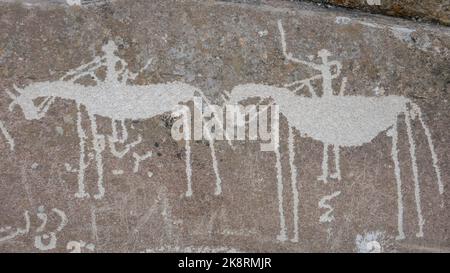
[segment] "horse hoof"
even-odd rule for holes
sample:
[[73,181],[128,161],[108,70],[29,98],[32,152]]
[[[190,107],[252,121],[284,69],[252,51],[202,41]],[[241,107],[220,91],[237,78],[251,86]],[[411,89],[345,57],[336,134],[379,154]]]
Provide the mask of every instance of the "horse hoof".
[[322,175],[316,178],[318,179],[316,180],[323,181],[325,184],[328,183],[327,176]]
[[334,179],[341,180],[341,176],[337,173],[332,173],[331,175],[330,173],[330,177]]
[[75,197],[83,199],[84,198],[89,198],[90,196],[88,193],[84,192],[77,192],[76,194],[75,192]]
[[280,234],[277,236],[277,240],[283,242],[285,242],[287,240],[287,236],[284,234]]
[[98,193],[100,194],[96,194],[95,193],[94,198],[98,200],[103,198],[104,196],[104,194],[102,193]]

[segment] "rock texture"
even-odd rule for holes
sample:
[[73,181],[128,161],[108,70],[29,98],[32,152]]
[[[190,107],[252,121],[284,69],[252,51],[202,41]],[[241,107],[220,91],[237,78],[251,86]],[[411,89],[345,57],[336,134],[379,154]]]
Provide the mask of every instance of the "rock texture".
[[344,7],[357,9],[376,13],[380,13],[393,16],[413,18],[417,20],[422,20],[438,22],[442,24],[449,25],[450,23],[450,2],[447,0],[428,0],[424,1],[418,0],[309,0],[317,3],[326,4],[331,4]]
[[[396,252],[450,252],[449,210],[450,100],[450,32],[448,27],[414,22],[396,18],[370,15],[338,9],[324,9],[311,4],[276,1],[244,3],[217,1],[140,1],[92,2],[84,5],[36,1],[0,3],[0,174],[0,252],[156,252],[163,251],[362,252],[373,251]],[[318,70],[289,60],[289,55],[320,65],[325,50],[329,52],[328,61],[335,61],[331,81],[334,95],[328,98],[323,93],[326,83],[319,78],[311,81],[314,92],[304,89],[290,93],[288,101],[305,103],[283,108],[280,123],[280,153],[260,150],[260,141],[215,141],[202,140],[191,142],[192,196],[186,196],[188,176],[186,171],[187,147],[185,141],[172,139],[171,129],[175,121],[168,111],[160,114],[149,111],[164,106],[169,97],[164,94],[152,101],[132,95],[143,87],[154,93],[157,85],[177,81],[180,101],[193,88],[202,91],[211,103],[224,106],[224,97],[236,97],[239,87],[251,83],[263,85],[275,97],[282,86],[320,74]],[[327,183],[317,178],[323,173],[324,143],[295,128],[293,139],[288,135],[291,124],[316,124],[331,120],[335,114],[351,117],[315,130],[320,135],[341,132],[359,141],[373,126],[351,127],[363,115],[375,126],[386,124],[373,139],[365,143],[339,147],[341,180],[329,175]],[[96,62],[102,64],[72,83],[74,69]],[[111,117],[137,115],[141,109],[149,109],[146,118],[124,119],[125,136],[119,121],[112,122]],[[356,103],[339,109],[338,94],[346,76],[346,84],[339,96],[351,98]],[[329,147],[329,174],[337,172],[335,150]],[[398,112],[398,119],[388,122],[381,110]],[[128,71],[129,79],[118,84],[118,71]],[[287,121],[285,109],[304,115]],[[287,55],[283,51],[279,20],[284,30]],[[363,105],[377,100],[377,107],[365,110]],[[318,105],[305,114],[309,99]],[[222,192],[217,192],[217,175],[221,178]],[[395,105],[386,106],[383,97],[391,98]],[[120,62],[100,63],[106,57]],[[393,145],[396,131],[398,135],[397,150]],[[338,109],[330,114],[327,104]],[[79,194],[82,180],[85,196]],[[113,127],[119,132],[115,139]]]

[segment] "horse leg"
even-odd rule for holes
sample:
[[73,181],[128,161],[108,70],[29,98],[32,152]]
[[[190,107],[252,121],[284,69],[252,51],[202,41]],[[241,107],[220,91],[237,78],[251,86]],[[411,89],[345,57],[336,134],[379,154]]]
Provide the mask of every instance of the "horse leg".
[[89,194],[85,192],[84,178],[85,176],[85,170],[87,167],[87,165],[84,160],[85,156],[85,145],[86,135],[81,123],[82,119],[81,107],[80,104],[77,104],[77,130],[79,139],[80,147],[80,151],[79,164],[77,180],[78,178],[78,192],[74,194],[78,198],[90,197],[89,196]]
[[440,194],[442,195],[444,191],[443,183],[442,182],[440,169],[438,165],[438,161],[437,157],[433,143],[431,136],[430,130],[429,129],[426,125],[423,119],[422,114],[420,109],[417,105],[413,104],[412,103],[413,111],[415,111],[424,130],[432,157],[433,167],[434,167],[437,178],[438,188]]
[[288,141],[289,153],[289,160],[291,172],[291,183],[293,198],[293,207],[294,237],[290,240],[293,242],[298,242],[299,237],[298,226],[298,215],[299,195],[297,185],[297,169],[294,163],[295,158],[294,143],[294,134],[293,129],[290,125],[289,128],[289,137]]
[[414,184],[414,189],[417,213],[418,213],[418,220],[419,230],[416,234],[416,237],[423,237],[423,230],[424,220],[422,215],[420,195],[420,189],[418,173],[418,169],[416,159],[416,150],[415,143],[413,137],[411,125],[411,117],[409,111],[405,111],[405,120],[407,129],[407,133],[409,141],[410,152],[411,162],[413,172]]
[[[187,190],[185,194],[186,198],[192,196],[193,192],[192,187],[192,177],[191,156],[191,148],[190,143],[191,135],[189,123],[186,117],[183,117],[184,121],[183,130],[184,130],[185,138],[186,161],[186,165],[187,185]],[[189,118],[190,120],[190,116],[189,114]]]
[[280,241],[285,241],[287,240],[286,229],[285,218],[284,214],[283,201],[283,185],[282,170],[281,161],[280,148],[279,141],[276,141],[275,145],[274,150],[276,157],[277,180],[277,190],[279,206],[278,209],[279,209],[280,223],[280,234],[276,237]]
[[335,172],[329,175],[333,178],[336,179],[341,180],[340,160],[340,147],[336,145],[333,146],[334,152],[334,156],[335,168]]
[[403,207],[402,192],[401,185],[402,187],[401,176],[401,172],[399,164],[398,153],[398,146],[397,148],[398,140],[398,135],[397,120],[389,132],[389,134],[392,138],[392,143],[391,156],[394,163],[394,170],[397,188],[397,194],[398,216],[398,223],[397,221],[398,229],[398,235],[396,236],[396,240],[400,240],[405,239],[405,235],[403,229]]
[[[113,142],[125,143],[128,138],[128,134],[126,126],[124,120],[119,120],[111,119],[112,135],[110,139]],[[121,128],[122,131],[119,138],[119,136],[117,131],[117,127],[116,125],[117,121],[119,121]]]
[[[212,136],[211,135],[210,130],[211,128],[207,129],[209,130],[204,130],[204,132],[208,141],[209,141],[209,145],[211,153],[213,168],[216,178],[216,182],[215,195],[219,195],[222,193],[222,189],[221,184],[222,183],[217,162],[216,154],[214,144],[214,140]],[[203,116],[203,122],[207,123],[207,122]]]
[[55,97],[47,97],[38,107],[38,114],[39,118],[44,117],[47,112],[49,108],[53,103],[55,99]]
[[216,184],[215,195],[219,195],[222,193],[221,180],[218,167],[217,161],[214,144],[214,140],[210,137],[208,138],[210,138],[209,143],[210,141],[210,147],[214,172],[215,172],[216,180]]
[[103,162],[101,153],[102,153],[105,147],[104,138],[103,139],[101,135],[98,135],[96,119],[94,114],[89,113],[90,121],[91,125],[91,129],[93,137],[93,146],[95,153],[95,157],[98,177],[97,184],[98,189],[98,193],[94,195],[95,200],[96,199],[100,199],[104,196],[105,190],[103,186]]
[[191,158],[191,151],[190,142],[189,140],[185,140],[186,158],[186,166],[187,184],[187,190],[185,194],[186,197],[188,197],[192,196],[193,192],[192,187],[192,177]]
[[125,124],[125,120],[120,120],[121,128],[122,128],[121,139],[122,143],[125,143],[128,138],[128,132]]
[[111,139],[114,142],[118,142],[119,140],[119,139],[116,126],[116,121],[115,119],[111,119],[112,134]]
[[327,183],[328,173],[328,152],[329,144],[325,143],[324,144],[323,152],[322,169],[322,175],[318,177],[318,180],[320,180],[324,182],[325,183]]

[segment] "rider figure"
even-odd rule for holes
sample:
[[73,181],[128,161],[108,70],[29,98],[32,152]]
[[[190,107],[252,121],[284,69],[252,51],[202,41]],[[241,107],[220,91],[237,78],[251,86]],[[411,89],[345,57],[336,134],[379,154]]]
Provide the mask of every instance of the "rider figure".
[[[318,56],[322,59],[322,64],[308,63],[313,69],[320,71],[323,79],[323,92],[322,97],[328,97],[333,95],[332,83],[332,79],[337,78],[340,74],[342,66],[338,61],[328,61],[328,57],[332,55],[328,50],[323,49],[318,52]],[[333,66],[336,66],[336,70],[334,74],[332,70]]]

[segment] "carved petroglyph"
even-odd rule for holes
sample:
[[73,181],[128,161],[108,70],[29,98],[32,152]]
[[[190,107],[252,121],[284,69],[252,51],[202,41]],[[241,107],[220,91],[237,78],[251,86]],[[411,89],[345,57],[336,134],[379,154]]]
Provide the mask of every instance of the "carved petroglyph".
[[[294,57],[291,53],[287,53],[287,49],[285,33],[280,19],[278,22],[278,27],[281,37],[282,52],[286,59],[292,62],[306,65],[321,73],[308,79],[295,82],[285,85],[286,88],[295,87],[295,85],[300,85],[292,91],[296,93],[304,87],[308,87],[309,92],[311,93],[314,99],[332,98],[333,94],[332,84],[332,80],[337,78],[340,74],[343,65],[337,61],[329,61],[328,59],[331,55],[331,53],[325,49],[318,51],[318,56],[322,63],[318,64],[308,61],[304,61]],[[328,178],[328,155],[329,147],[333,146],[327,142],[324,142],[323,158],[322,165],[322,175],[318,178],[326,183]],[[341,180],[339,164],[339,146],[334,145],[336,173],[330,175],[332,177]],[[317,93],[312,87],[311,82],[312,80],[322,79],[322,98],[317,98]],[[340,96],[344,95],[347,78],[342,78],[341,88],[339,94]],[[335,67],[336,72],[333,72],[333,67]]]
[[13,230],[11,226],[5,226],[0,228],[0,235],[3,237],[0,237],[0,243],[6,241],[11,240],[20,235],[24,235],[28,233],[30,229],[30,219],[28,211],[25,211],[24,214],[25,226],[22,228],[16,228]]
[[116,126],[117,120],[112,120],[112,125],[111,123],[112,131],[112,135],[108,137],[109,144],[110,148],[110,152],[116,157],[120,159],[124,157],[130,150],[132,148],[142,142],[142,136],[138,135],[137,139],[134,141],[130,143],[125,145],[125,147],[121,152],[117,151],[116,144],[117,143],[125,144],[125,143],[128,138],[128,134],[127,129],[125,123],[125,121],[123,120],[118,121],[120,123],[122,130],[122,132],[120,136],[118,135]]
[[[331,52],[323,49],[306,61],[287,52],[286,36],[280,20],[278,26],[281,38],[281,51],[287,61],[305,65],[319,73],[311,77],[286,84],[282,87],[250,83],[234,87],[230,93],[225,92],[225,101],[235,104],[252,97],[273,100],[276,115],[272,115],[271,143],[266,147],[275,154],[276,181],[280,232],[276,238],[281,241],[299,242],[299,228],[300,221],[299,208],[301,197],[298,180],[301,170],[296,164],[295,137],[310,138],[323,144],[323,155],[318,180],[328,184],[331,180],[341,181],[345,174],[341,173],[340,156],[343,149],[370,144],[379,134],[385,134],[392,139],[391,157],[394,163],[394,171],[397,194],[397,239],[404,239],[403,216],[404,212],[401,171],[399,157],[399,139],[398,124],[404,119],[408,141],[418,225],[417,237],[423,237],[425,224],[421,201],[421,188],[412,120],[418,121],[423,129],[431,155],[431,162],[436,176],[438,192],[442,195],[444,191],[438,160],[431,133],[424,120],[420,108],[411,100],[401,96],[385,95],[382,89],[376,88],[374,97],[350,96],[345,95],[347,77],[341,77],[342,63],[337,60],[330,60]],[[172,130],[183,130],[186,159],[185,166],[187,183],[185,197],[193,196],[191,151],[191,137],[197,133],[191,130],[191,118],[189,108],[183,104],[194,100],[194,111],[201,111],[202,115],[194,115],[194,119],[200,116],[205,125],[199,129],[209,142],[213,169],[215,176],[215,195],[222,194],[222,184],[215,145],[221,126],[222,120],[217,119],[211,108],[203,115],[202,101],[211,105],[202,91],[195,87],[181,82],[173,82],[141,86],[132,84],[139,74],[151,65],[152,59],[137,73],[129,71],[127,63],[115,55],[117,48],[112,41],[102,47],[103,55],[95,57],[93,61],[70,71],[61,79],[53,82],[40,82],[6,92],[12,100],[9,108],[11,112],[17,104],[27,120],[41,119],[58,99],[73,101],[77,107],[76,130],[79,141],[79,153],[78,168],[73,168],[68,162],[64,165],[68,173],[77,173],[77,198],[86,198],[90,196],[86,189],[85,180],[88,167],[95,167],[97,174],[97,193],[92,196],[97,200],[105,197],[104,170],[104,153],[109,151],[111,155],[119,159],[131,154],[133,159],[133,173],[139,173],[142,161],[152,158],[152,150],[140,155],[132,150],[144,141],[140,134],[130,141],[127,122],[155,117],[171,111],[171,117],[177,118]],[[285,192],[279,134],[277,130],[279,121],[278,108],[288,121],[288,152],[292,214],[293,236],[289,237],[285,217],[284,196]],[[62,230],[67,223],[65,213],[55,208],[51,210],[62,220],[54,231],[45,231],[48,218],[42,206],[36,217],[43,223],[36,229],[35,246],[41,250],[55,249],[57,241],[56,234]],[[322,224],[334,221],[333,210],[330,201],[342,192],[337,191],[322,198],[318,204],[319,208],[328,210],[318,219]],[[29,212],[25,212],[25,228],[12,229],[8,226],[0,229],[0,233],[6,233],[1,242],[29,233],[30,225]],[[93,251],[94,246],[81,241],[71,241],[66,246],[69,251],[81,252],[83,248]],[[98,117],[105,117],[111,120],[111,135],[103,135],[97,124]],[[169,224],[173,223],[165,194],[155,204],[163,203],[163,220]],[[10,148],[14,151],[14,141],[0,120],[0,129]],[[81,78],[88,75],[96,81],[95,86],[84,86],[78,83]],[[156,209],[156,204],[136,227],[141,228]],[[103,81],[94,72],[101,67],[106,67],[106,77]],[[83,127],[83,115],[88,117],[90,134]],[[340,90],[333,90],[333,80],[341,79]],[[123,175],[125,170],[113,168],[112,175]],[[315,90],[316,81],[320,81],[322,90]],[[196,102],[196,95],[200,95],[200,103]],[[153,172],[147,172],[147,177],[153,177]],[[63,135],[64,131],[57,129],[57,133]],[[309,96],[299,96],[305,91]],[[331,157],[333,164],[331,169],[329,165]],[[328,156],[331,149],[334,156]],[[373,243],[371,247],[376,249],[377,245]],[[97,233],[95,224],[92,229]],[[39,105],[34,104],[40,99]]]
[[124,171],[119,169],[114,169],[113,171],[112,169],[112,174],[115,175],[120,175],[124,174]]
[[4,121],[0,121],[0,130],[9,146],[11,151],[14,151],[15,145],[14,139],[13,139],[8,131],[5,126],[3,122]]
[[361,253],[381,253],[383,250],[383,246],[385,243],[385,234],[382,232],[378,231],[374,231],[372,232],[368,232],[362,235],[358,234],[355,241],[356,247],[356,252]]
[[366,3],[369,5],[381,5],[381,0],[366,0]]
[[[105,194],[104,182],[103,159],[106,143],[105,136],[98,133],[97,122],[97,116],[110,118],[112,122],[112,134],[107,138],[111,153],[117,158],[121,158],[142,141],[140,134],[134,142],[125,145],[128,135],[125,123],[126,120],[137,120],[151,118],[173,110],[180,103],[185,103],[194,99],[197,93],[208,103],[209,102],[201,90],[181,82],[174,82],[142,86],[128,84],[150,65],[151,59],[139,73],[129,72],[127,63],[114,54],[118,47],[111,41],[102,47],[104,53],[102,57],[98,56],[92,61],[68,72],[60,81],[34,83],[22,88],[14,87],[15,94],[10,91],[6,91],[12,100],[9,109],[13,111],[15,104],[19,106],[27,120],[42,119],[51,105],[58,98],[75,102],[77,107],[77,131],[80,145],[78,175],[78,190],[75,195],[78,199],[91,196],[85,191],[85,173],[89,165],[90,155],[86,155],[86,149],[88,137],[82,125],[83,107],[88,116],[92,138],[93,159],[97,170],[97,192],[93,197],[100,200]],[[221,190],[220,186],[221,182],[213,139],[206,132],[210,145],[214,171],[216,176],[216,194],[220,194]],[[192,196],[191,182],[190,147],[186,152],[186,169],[188,184],[187,196]],[[87,74],[96,80],[96,85],[87,87],[79,84],[76,81]],[[107,67],[106,79],[102,82],[94,72],[100,67]],[[116,147],[117,143],[125,144],[123,151],[118,151]],[[122,130],[119,138],[116,126],[119,122]],[[39,98],[45,99],[36,107],[34,101]],[[121,69],[116,70],[116,64],[120,64]],[[76,170],[70,167],[71,172]],[[188,140],[186,146],[190,145]]]
[[[219,195],[222,193],[221,180],[215,148],[215,140],[223,140],[223,136],[217,132],[219,128],[223,128],[223,121],[221,116],[216,113],[221,113],[223,107],[212,105],[208,99],[200,91],[201,98],[197,97],[193,98],[194,104],[194,129],[192,133],[191,126],[191,118],[190,109],[184,105],[178,105],[171,114],[171,117],[180,118],[174,122],[171,130],[172,136],[177,141],[184,139],[185,143],[186,157],[186,173],[188,178],[187,189],[185,194],[188,198],[193,195],[191,176],[192,176],[191,159],[191,153],[190,140],[192,136],[196,140],[201,140],[204,135],[209,144],[212,161],[212,165],[216,180],[215,186],[215,195]],[[203,101],[208,105],[205,113],[203,109]],[[230,138],[228,142],[233,149]]]
[[172,215],[172,207],[171,207],[167,189],[164,185],[158,191],[157,196],[152,204],[143,215],[140,216],[135,226],[132,230],[130,236],[136,238],[144,227],[150,220],[153,217],[162,217],[162,225],[164,225],[164,234],[168,239],[172,240],[175,234],[174,231],[178,224],[182,223],[182,220],[175,219]]
[[[57,234],[62,231],[67,224],[68,220],[64,212],[54,207],[51,211],[53,213],[59,218],[59,222],[56,228],[50,231],[46,228],[49,220],[48,214],[45,212],[45,208],[43,206],[39,206],[36,216],[40,224],[36,229],[34,235],[34,246],[38,249],[44,251],[55,249],[57,245]],[[0,243],[6,241],[11,240],[20,235],[27,235],[30,231],[31,225],[29,213],[30,212],[26,211],[24,213],[25,224],[25,228],[17,228],[13,231],[11,227],[7,226],[0,228],[0,233],[6,233],[7,235],[0,238]]]
[[66,0],[66,3],[70,6],[79,5],[77,6],[81,5],[82,0]]
[[[420,196],[420,183],[418,174],[416,152],[411,121],[418,119],[425,133],[432,158],[432,165],[435,172],[439,195],[444,192],[438,160],[432,140],[430,131],[424,121],[420,108],[408,98],[393,95],[372,97],[350,96],[343,95],[347,81],[346,77],[342,79],[341,88],[338,94],[334,94],[332,87],[332,80],[339,77],[342,66],[340,62],[327,60],[332,55],[326,50],[320,50],[317,56],[320,63],[302,60],[287,52],[286,36],[280,20],[278,26],[281,37],[282,53],[287,60],[296,63],[305,65],[321,73],[308,79],[286,84],[283,88],[259,84],[248,84],[236,86],[229,97],[229,103],[235,104],[250,98],[270,99],[280,107],[280,113],[286,117],[290,128],[289,135],[289,159],[291,170],[291,184],[293,188],[294,207],[293,211],[297,214],[298,199],[296,176],[297,171],[293,163],[294,158],[292,134],[296,129],[302,137],[308,137],[323,143],[322,174],[317,178],[327,184],[329,178],[341,180],[342,176],[340,168],[340,152],[342,148],[360,146],[371,143],[373,139],[383,132],[392,138],[392,159],[395,165],[395,174],[397,186],[398,202],[398,233],[397,240],[405,238],[403,228],[403,203],[401,187],[401,180],[398,154],[398,134],[397,125],[403,115],[406,124],[414,182],[414,191],[419,230],[415,236],[422,237],[424,224]],[[280,230],[279,240],[286,240],[286,231],[283,206],[283,189],[281,171],[280,154],[276,148],[277,185],[279,202]],[[331,147],[334,152],[334,166],[335,172],[330,174],[328,167],[328,154]],[[310,81],[322,80],[322,95],[315,91]],[[296,94],[306,87],[311,94],[311,97],[301,97]],[[294,219],[294,231],[298,232],[298,220]],[[328,215],[321,219],[325,221],[331,220]],[[294,240],[298,234],[294,232]]]
[[136,173],[139,171],[139,167],[141,162],[152,157],[152,152],[150,151],[142,155],[136,154],[138,153],[133,153],[134,163],[133,172]]
[[79,241],[69,241],[66,246],[66,249],[71,251],[69,252],[72,253],[81,253],[86,252],[82,250],[84,249],[88,250],[88,252],[93,252],[95,249],[95,245],[91,243],[87,243],[81,240]]
[[[189,123],[191,117],[189,109],[185,106],[180,106],[172,112],[171,116],[175,118],[179,118],[173,125],[171,129],[172,133],[172,136],[175,135],[174,131],[179,132],[181,128],[184,134],[185,144],[185,152],[186,158],[185,162],[186,166],[185,171],[186,169],[187,183],[187,189],[185,193],[186,196],[189,197],[193,195],[191,176],[192,178],[191,155],[191,148],[190,144],[191,134],[191,127]],[[200,111],[196,107],[194,111]],[[194,103],[197,101],[194,99]],[[212,148],[210,152],[213,152]]]
[[299,238],[298,226],[299,224],[298,208],[299,204],[299,193],[297,183],[297,169],[294,163],[295,156],[294,145],[294,135],[293,128],[289,126],[289,137],[288,141],[289,155],[289,161],[291,173],[291,185],[293,202],[294,232],[294,236],[292,239],[293,242],[297,242]]
[[318,203],[318,207],[323,209],[327,209],[327,211],[323,214],[320,217],[319,222],[323,223],[330,222],[331,222],[335,219],[333,215],[330,214],[334,211],[334,209],[329,203],[329,201],[340,195],[341,192],[340,191],[336,191],[330,195],[324,196]]
[[66,226],[68,221],[66,216],[64,212],[56,208],[53,208],[52,211],[54,213],[60,218],[60,222],[55,230],[51,231],[46,231],[46,227],[48,219],[48,217],[43,206],[39,206],[37,216],[41,220],[41,224],[36,230],[37,235],[35,237],[34,244],[37,249],[45,251],[50,250],[56,248],[57,240],[57,236],[56,238],[57,233],[61,231]]

